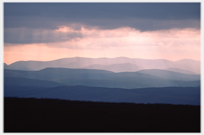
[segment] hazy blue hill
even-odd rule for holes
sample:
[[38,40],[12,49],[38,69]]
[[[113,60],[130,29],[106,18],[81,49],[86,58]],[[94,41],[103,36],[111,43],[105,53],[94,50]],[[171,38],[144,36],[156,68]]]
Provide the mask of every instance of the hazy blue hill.
[[35,70],[39,70],[47,67],[47,65],[48,67],[47,62],[37,61],[19,61],[15,62],[7,66],[7,69],[20,70],[27,70],[29,71],[32,70],[30,71]]
[[[162,70],[144,70],[136,72],[126,72],[116,73],[108,71],[103,70],[87,69],[77,69],[57,68],[48,68],[38,71],[32,71],[10,70],[6,70],[5,68],[4,73],[5,77],[21,77],[33,79],[43,80],[54,81],[60,83],[62,83],[68,85],[75,85],[96,86],[100,87],[121,88],[136,88],[153,87],[157,87],[180,86],[186,86],[190,87],[199,86],[200,84],[199,75],[194,75],[184,74],[173,72]],[[193,81],[194,82],[189,82],[189,81]]]
[[22,77],[36,79],[46,80],[50,80],[58,78],[64,78],[66,77],[74,79],[75,78],[84,78],[86,79],[91,78],[95,79],[96,78],[100,78],[104,77],[108,78],[106,76],[110,77],[110,75],[115,74],[112,72],[103,70],[85,69],[77,69],[59,68],[47,68],[37,71],[31,71],[13,70],[4,70],[5,77],[6,76],[8,76],[13,77],[11,76],[18,77],[16,76]]
[[106,66],[104,65],[98,64],[95,64],[91,65],[84,67],[86,69],[102,69]]
[[50,67],[57,68],[83,68],[90,65],[98,63],[101,64],[105,65],[108,64],[112,64],[110,63],[114,61],[113,60],[108,58],[89,58],[78,57],[75,57],[71,58],[65,58],[49,61],[18,61],[13,63],[9,65],[9,69],[24,70],[39,70]]
[[200,61],[193,60],[187,59],[182,59],[184,60],[175,61],[174,64],[176,68],[177,66],[177,68],[186,70],[191,71],[197,74],[200,74],[201,70],[200,72],[200,65],[201,67],[200,63],[201,65]]
[[[37,79],[38,78],[45,80],[51,80],[56,81],[60,83],[62,82],[58,81],[59,79],[68,78],[70,79],[69,85],[76,85],[73,82],[73,80],[77,80],[78,83],[84,83],[84,81],[87,82],[86,80],[93,79],[91,80],[102,79],[107,79],[115,75],[113,74],[115,73],[108,71],[102,70],[84,69],[75,69],[57,68],[48,68],[38,71],[36,71],[36,75],[38,76],[33,76]],[[88,82],[91,83],[93,82]]]
[[[20,77],[36,79],[43,80],[56,81],[54,82],[62,83],[68,85],[76,85],[95,86],[105,87],[130,88],[135,88],[152,87],[156,85],[152,85],[145,82],[141,82],[141,79],[133,80],[135,79],[129,78],[125,78],[116,76],[114,72],[107,71],[101,70],[80,69],[75,69],[55,68],[47,68],[39,71],[31,71],[5,70],[5,73],[4,73],[6,77],[16,77]],[[159,82],[164,80],[159,80],[161,81],[158,81],[160,85],[158,86],[166,86],[166,83],[160,84],[161,83]],[[153,79],[156,80],[156,78]],[[139,82],[136,81],[139,80]]]
[[65,85],[65,84],[55,82],[51,81],[41,80],[33,79],[18,77],[4,77],[4,85],[7,86],[32,86],[47,87],[53,87]]
[[185,74],[171,71],[164,70],[158,69],[151,69],[147,70],[141,70],[137,72],[151,75],[167,79],[174,80],[190,81],[200,80],[200,75]]
[[150,60],[146,59],[147,60],[143,59],[135,59],[137,65],[138,65],[144,68],[145,69],[161,69],[174,68],[190,71],[197,74],[200,74],[200,61],[193,60],[187,59],[180,60],[176,61],[172,61],[161,59]]
[[41,87],[37,86],[26,86],[10,85],[4,85],[4,97],[18,97],[25,98],[30,96],[28,95],[38,94],[48,91],[50,90],[45,88],[47,87],[39,86]]
[[135,58],[134,61],[135,64],[140,66],[144,68],[142,69],[163,69],[167,68],[174,67],[174,66],[173,62],[168,60],[162,59],[143,59]]
[[199,81],[177,81],[173,84],[175,84],[175,86],[182,87],[200,87],[200,83],[202,82]]
[[96,64],[87,66],[87,67],[84,68],[87,69],[97,69],[106,70],[114,72],[134,72],[139,70],[143,68],[139,66],[134,64],[128,63],[121,63],[123,64],[118,64],[104,65]]
[[89,69],[97,69],[106,70],[114,72],[134,72],[139,70],[143,68],[139,66],[134,64],[128,63],[123,63],[121,64],[117,64],[105,65],[93,64],[95,65],[90,65],[84,68]]
[[33,73],[31,72],[33,71],[29,72],[31,71],[16,70],[4,69],[4,77],[23,77],[28,78],[30,77],[26,75]]
[[175,86],[179,86],[184,87],[182,86],[191,87],[198,86],[200,85],[200,81],[179,81],[163,79],[156,77],[152,76],[150,79],[150,75],[145,76],[147,77],[140,75],[142,76],[131,77],[125,76],[127,77],[120,77],[114,76],[99,78],[94,77],[94,78],[77,77],[69,78],[70,77],[52,79],[52,81],[58,82],[61,83],[68,85],[74,86],[75,85],[94,86],[100,87],[119,88],[137,88],[156,87],[160,87]]
[[162,69],[175,68],[185,70],[198,74],[200,74],[200,61],[190,60],[187,59],[183,60],[175,61],[171,61],[163,59],[149,59],[129,58],[125,57],[111,58],[90,58],[78,57],[75,57],[71,58],[65,58],[56,60],[48,61],[19,61],[6,66],[5,67],[6,69],[25,70],[35,70],[33,71],[39,70],[50,67],[57,68],[73,68],[77,69],[82,68],[80,69],[88,68],[93,69],[93,68],[112,71],[117,72],[122,72],[126,71],[129,72],[136,71],[142,69]]
[[161,84],[161,85],[157,83],[157,85],[150,83],[143,82],[135,80],[123,78],[113,79],[115,78],[105,79],[79,79],[64,78],[61,78],[53,80],[60,83],[64,83],[64,84],[73,86],[78,85],[91,86],[100,87],[117,88],[140,88],[149,87],[166,86],[172,86],[168,83],[169,84]]
[[134,64],[128,63],[124,63],[120,64],[114,64],[106,66],[102,69],[115,72],[134,72],[139,70],[143,68],[142,67]]
[[81,79],[81,77],[86,78],[100,78],[108,76],[109,77],[110,75],[114,75],[116,73],[109,71],[93,69],[76,69],[60,68],[45,68],[47,69],[43,69],[39,71],[35,71],[38,72],[40,74],[48,75],[53,74],[53,75],[55,79],[55,76],[63,77],[78,78],[78,75]]
[[179,104],[200,105],[200,87],[173,87],[153,88],[131,89],[109,88],[98,87],[76,86],[67,86],[57,87],[47,88],[43,88],[23,87],[17,86],[16,88],[8,87],[4,88],[5,97],[24,97],[45,98],[58,99],[75,100],[86,101],[109,102],[116,102],[139,103],[158,103]]
[[195,73],[190,71],[177,68],[166,68],[168,69],[164,69],[170,71],[177,72],[185,74],[197,74]]
[[4,68],[8,68],[8,66],[5,62],[4,64]]

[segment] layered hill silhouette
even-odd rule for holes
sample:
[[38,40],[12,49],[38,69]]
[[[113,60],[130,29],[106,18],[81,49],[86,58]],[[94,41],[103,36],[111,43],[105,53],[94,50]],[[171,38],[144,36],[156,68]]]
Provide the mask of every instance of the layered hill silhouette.
[[160,59],[155,60],[141,59],[133,59],[124,57],[114,58],[87,58],[75,57],[73,58],[67,58],[51,61],[44,62],[42,61],[19,61],[9,65],[4,63],[4,97],[37,98],[44,98],[74,100],[89,101],[108,102],[146,103],[158,103],[181,104],[200,105],[200,62],[186,59],[177,61],[171,61]]
[[4,97],[37,98],[65,99],[68,100],[92,101],[103,102],[117,102],[140,103],[158,103],[181,104],[200,105],[200,75],[190,74],[186,74],[170,71],[157,69],[141,70],[137,72],[125,72],[115,73],[110,71],[91,69],[79,69],[57,68],[48,68],[37,71],[32,71],[12,70],[4,69]]
[[163,59],[157,59],[153,60],[149,59],[129,58],[125,57],[111,58],[90,58],[78,57],[74,57],[72,58],[66,58],[50,61],[21,61],[15,62],[9,65],[4,64],[4,68],[6,69],[23,70],[33,70],[35,71],[50,67],[59,68],[71,68],[80,69],[78,68],[85,69],[98,69],[111,71],[116,72],[133,72],[138,71],[144,69],[162,69],[184,73],[193,74],[200,74],[200,61],[185,59],[177,61],[171,61]]
[[4,77],[4,85],[7,86],[35,86],[46,87],[50,87],[61,86],[64,85],[56,82],[43,80],[33,79],[26,78],[20,77]]
[[156,69],[146,70],[141,70],[137,72],[125,72],[115,73],[110,71],[90,69],[77,69],[57,68],[47,68],[42,70],[36,71],[9,70],[7,69],[4,70],[4,76],[7,80],[6,83],[14,81],[8,79],[17,78],[18,78],[18,81],[23,80],[22,83],[25,82],[25,78],[39,80],[47,81],[51,81],[59,84],[72,86],[77,85],[92,86],[99,87],[122,88],[134,88],[157,87],[168,87],[172,86],[181,87],[195,87],[200,86],[200,75],[188,74],[186,74],[170,71]]
[[110,88],[99,87],[77,86],[68,86],[50,87],[44,88],[46,87],[28,86],[14,86],[9,85],[9,86],[5,85],[4,93],[4,97],[8,97],[31,98],[41,98],[58,99],[71,100],[84,101],[107,102],[112,102],[119,103],[123,102],[130,103],[154,103],[173,104],[196,105],[200,105],[200,87],[173,87],[151,88],[132,89]]

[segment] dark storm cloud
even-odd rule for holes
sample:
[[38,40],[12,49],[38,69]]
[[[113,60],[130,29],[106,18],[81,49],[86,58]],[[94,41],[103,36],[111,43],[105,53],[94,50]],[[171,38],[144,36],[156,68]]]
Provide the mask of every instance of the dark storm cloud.
[[[43,28],[46,29],[56,29],[60,25],[64,25],[73,23],[77,23],[92,26],[96,26],[100,28],[107,29],[111,29],[119,27],[132,27],[141,30],[151,30],[188,27],[199,28],[200,16],[200,3],[4,3],[4,27],[8,28],[15,27]],[[182,20],[186,20],[186,23],[183,23]],[[165,21],[166,25],[160,25],[160,23],[164,24]],[[191,23],[193,19],[195,23]]]
[[34,29],[18,28],[13,28],[15,29],[9,28],[11,29],[7,28],[6,29],[4,32],[4,41],[5,43],[16,44],[21,44],[38,43],[49,43],[58,42],[67,41],[76,38],[80,38],[82,37],[81,33],[74,32],[66,33],[59,32],[43,29],[38,29],[32,30]]
[[[58,42],[65,41],[77,38],[81,38],[84,36],[80,33],[77,33],[76,30],[80,30],[82,26],[89,29],[91,28],[108,29],[114,29],[122,27],[131,27],[141,31],[150,31],[167,29],[178,28],[193,28],[200,29],[200,3],[4,3],[4,43],[18,44],[41,43],[45,43]],[[69,33],[61,33],[61,34],[54,32],[61,26],[67,26],[71,28],[76,31]]]

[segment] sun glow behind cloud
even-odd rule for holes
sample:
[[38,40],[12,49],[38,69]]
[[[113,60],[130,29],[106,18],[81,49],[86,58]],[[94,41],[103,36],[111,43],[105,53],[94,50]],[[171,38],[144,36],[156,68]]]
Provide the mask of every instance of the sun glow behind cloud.
[[30,38],[27,42],[29,43],[5,43],[4,54],[4,61],[9,64],[18,60],[42,60],[46,61],[66,57],[73,57],[77,56],[86,57],[118,57],[122,56],[134,58],[160,59],[177,60],[185,58],[200,60],[200,30],[191,28],[179,29],[160,30],[154,31],[140,31],[136,29],[128,27],[123,27],[115,29],[101,29],[94,27],[89,27],[81,26],[80,28],[76,29],[70,26],[59,26],[56,30],[25,29],[14,29],[10,28],[9,31],[11,33],[18,34],[19,30],[24,31],[24,35],[20,35],[22,40],[27,40],[26,32],[32,33]]

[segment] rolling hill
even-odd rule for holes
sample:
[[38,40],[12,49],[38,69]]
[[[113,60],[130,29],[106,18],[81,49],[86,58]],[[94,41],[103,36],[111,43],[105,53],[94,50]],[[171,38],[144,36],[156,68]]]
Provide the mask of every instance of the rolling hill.
[[172,86],[181,87],[185,86],[186,87],[192,87],[199,86],[200,84],[200,75],[195,75],[178,73],[170,71],[162,70],[144,70],[136,72],[125,72],[115,73],[110,71],[90,69],[77,69],[57,68],[48,68],[38,71],[29,71],[15,70],[11,70],[5,69],[4,72],[4,76],[7,77],[13,77],[33,79],[38,80],[51,81],[64,84],[64,85],[68,85],[72,86],[76,85],[93,86],[99,87],[122,88],[131,88],[164,87],[168,87]]
[[163,70],[159,69],[151,69],[147,70],[141,70],[137,72],[142,73],[155,76],[167,79],[174,80],[190,81],[196,80],[200,80],[200,76],[198,75],[188,74],[184,74],[172,71]]
[[19,86],[14,87],[10,86],[6,86],[4,92],[4,97],[8,97],[31,98],[41,98],[58,99],[73,100],[84,101],[107,102],[114,102],[121,103],[119,102],[132,103],[155,103],[176,104],[200,105],[200,87],[172,87],[152,88],[132,89],[110,88],[99,87],[77,86],[65,86],[46,88],[29,86],[31,87]]
[[22,70],[31,70],[35,71],[50,67],[57,68],[69,68],[80,69],[78,68],[85,69],[83,68],[90,69],[96,69],[107,70],[115,72],[132,72],[137,71],[143,69],[166,69],[166,70],[170,69],[170,70],[174,69],[178,69],[177,72],[179,72],[183,73],[186,71],[197,74],[200,74],[200,61],[185,59],[177,61],[172,61],[161,59],[157,59],[153,60],[149,59],[129,58],[125,57],[111,58],[90,58],[78,57],[75,57],[71,58],[66,58],[50,61],[18,61],[13,63],[9,65],[4,66],[5,69]]
[[4,86],[17,86],[15,85],[20,86],[32,86],[36,87],[34,86],[45,87],[53,87],[65,85],[63,84],[51,81],[41,80],[36,79],[32,79],[20,77],[4,77]]
[[166,68],[168,69],[163,69],[166,70],[176,72],[187,74],[195,74],[195,73],[190,71],[177,68]]

